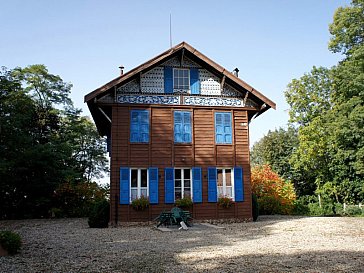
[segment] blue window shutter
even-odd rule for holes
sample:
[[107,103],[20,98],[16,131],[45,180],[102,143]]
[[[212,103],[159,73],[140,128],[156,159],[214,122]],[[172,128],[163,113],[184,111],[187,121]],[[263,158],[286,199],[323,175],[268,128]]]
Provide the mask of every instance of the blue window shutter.
[[174,168],[165,168],[165,203],[168,204],[174,203]]
[[193,167],[192,169],[193,187],[193,202],[196,203],[201,203],[202,201],[202,171],[200,167]]
[[191,126],[191,112],[183,112],[183,142],[187,143],[191,143],[192,139]]
[[234,182],[235,196],[235,200],[236,202],[240,202],[244,201],[244,195],[243,176],[243,171],[241,167],[235,167],[234,170]]
[[183,142],[183,117],[182,112],[178,111],[175,111],[174,114],[174,141],[177,143]]
[[228,144],[232,144],[232,126],[231,117],[231,113],[224,113],[224,136],[224,143]]
[[199,70],[195,68],[191,68],[190,71],[190,82],[191,94],[200,94],[200,89],[199,74]]
[[149,168],[149,198],[150,204],[158,204],[158,168]]
[[130,119],[130,142],[139,143],[148,143],[149,141],[149,111],[147,110],[131,110]]
[[173,93],[173,68],[171,67],[165,66],[164,69],[164,93]]
[[214,167],[209,167],[208,170],[208,202],[217,202],[217,169]]
[[129,172],[129,168],[125,168],[121,167],[120,170],[120,204],[129,204],[130,202],[130,183]]
[[223,143],[224,136],[223,121],[223,113],[215,113],[215,140],[217,144],[219,144]]

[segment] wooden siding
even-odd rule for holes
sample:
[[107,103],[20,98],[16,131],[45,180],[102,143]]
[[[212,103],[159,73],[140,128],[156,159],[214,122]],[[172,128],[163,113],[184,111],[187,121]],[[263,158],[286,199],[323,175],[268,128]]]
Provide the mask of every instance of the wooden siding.
[[[202,195],[203,203],[193,205],[191,209],[192,214],[195,219],[234,218],[251,219],[251,196],[249,150],[248,117],[246,110],[220,110],[232,113],[233,121],[233,144],[215,145],[214,109],[198,108],[183,108],[184,111],[192,111],[192,144],[175,144],[173,130],[173,111],[183,109],[176,107],[134,107],[118,105],[114,105],[112,109],[112,136],[111,181],[111,222],[115,224],[117,216],[117,222],[132,221],[146,221],[154,219],[164,209],[171,209],[174,205],[164,204],[164,167],[186,167],[191,168],[195,166],[202,168]],[[137,167],[141,168],[154,167],[159,168],[159,204],[151,205],[147,210],[142,212],[133,210],[132,206],[119,204],[119,170],[121,166],[126,167]],[[209,166],[226,167],[242,166],[243,170],[244,188],[244,201],[234,203],[233,207],[226,209],[219,208],[217,203],[208,203],[207,170]],[[129,113],[131,109],[148,109],[150,113],[150,144],[129,143]]]

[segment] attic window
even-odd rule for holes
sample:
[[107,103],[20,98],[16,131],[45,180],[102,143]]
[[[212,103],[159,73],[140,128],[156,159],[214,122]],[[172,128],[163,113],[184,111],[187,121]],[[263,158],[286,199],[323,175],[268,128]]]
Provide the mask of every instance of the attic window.
[[190,76],[189,69],[179,69],[175,68],[174,70],[173,68],[173,86],[175,91],[183,90],[185,91],[190,89]]

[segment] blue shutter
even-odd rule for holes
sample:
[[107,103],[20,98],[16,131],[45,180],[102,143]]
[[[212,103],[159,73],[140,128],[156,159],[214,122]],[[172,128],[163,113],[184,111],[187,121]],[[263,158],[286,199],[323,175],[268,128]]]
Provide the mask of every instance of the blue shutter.
[[158,168],[149,168],[149,198],[150,204],[158,204]]
[[174,113],[174,141],[177,143],[183,142],[183,121],[182,112],[176,111]]
[[238,202],[244,201],[244,195],[243,176],[243,171],[241,167],[235,167],[234,170],[234,181],[235,197],[235,201]]
[[215,167],[209,167],[208,170],[208,202],[217,202],[217,171]]
[[201,203],[202,201],[202,172],[201,168],[197,167],[193,167],[192,169],[193,187],[193,202],[196,203]]
[[191,112],[183,112],[183,142],[187,143],[191,143],[192,139],[191,128]]
[[109,135],[107,135],[107,142],[106,140],[107,144],[107,152],[109,153],[109,157],[111,157],[111,148],[112,148],[111,144],[112,146],[111,141],[111,136]]
[[220,144],[223,143],[224,136],[223,121],[223,113],[215,113],[215,140],[216,144]]
[[191,94],[200,94],[200,89],[199,74],[199,70],[195,68],[191,68],[190,71],[190,82]]
[[174,203],[174,168],[165,168],[165,203],[167,204]]
[[137,110],[131,110],[130,115],[130,142],[139,142],[139,111]]
[[129,168],[125,168],[121,167],[120,170],[120,204],[129,204],[130,202],[130,185]]
[[223,120],[224,126],[224,143],[228,144],[232,144],[232,126],[231,117],[232,117],[231,113],[224,113],[224,122]]
[[174,68],[165,66],[164,69],[164,93],[173,93],[173,69]]

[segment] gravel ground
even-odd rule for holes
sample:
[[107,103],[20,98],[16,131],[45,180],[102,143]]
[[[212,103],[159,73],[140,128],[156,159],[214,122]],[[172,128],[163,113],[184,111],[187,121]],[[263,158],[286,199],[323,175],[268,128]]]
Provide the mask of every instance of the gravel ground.
[[0,257],[0,272],[364,272],[364,218],[345,218],[263,216],[258,222],[246,223],[220,224],[225,229],[204,228],[185,231],[163,232],[151,226],[134,226],[104,229],[89,229],[86,219],[29,220],[19,221],[0,221],[0,230],[6,229],[18,232],[23,237],[23,246],[20,253],[12,257]]

